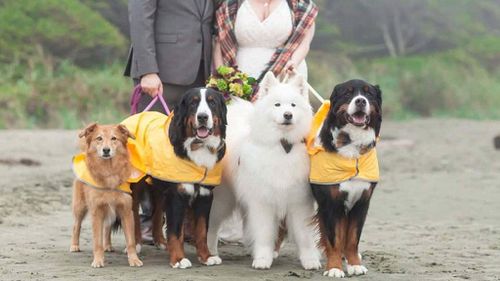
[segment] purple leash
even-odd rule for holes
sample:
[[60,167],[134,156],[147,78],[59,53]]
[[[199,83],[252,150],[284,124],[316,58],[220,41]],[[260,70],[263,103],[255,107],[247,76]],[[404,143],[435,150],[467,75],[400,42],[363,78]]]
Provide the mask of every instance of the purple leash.
[[[133,90],[133,94],[132,95],[130,105],[131,103],[131,115],[137,114],[138,110],[138,106],[140,98],[142,94],[142,89],[140,85],[140,84],[136,86],[135,86]],[[166,114],[169,115],[171,113],[163,97],[163,93],[164,92],[160,91],[145,108],[144,111],[149,111],[158,100],[160,101],[164,109]]]

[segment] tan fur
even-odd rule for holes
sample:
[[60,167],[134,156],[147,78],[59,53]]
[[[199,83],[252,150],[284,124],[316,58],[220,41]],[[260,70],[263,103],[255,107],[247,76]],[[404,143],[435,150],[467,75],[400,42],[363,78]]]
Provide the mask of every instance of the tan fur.
[[[131,173],[131,168],[126,147],[127,139],[132,136],[123,125],[111,125],[103,126],[93,123],[86,128],[78,135],[84,140],[81,145],[86,156],[86,164],[94,180],[101,186],[111,190],[97,190],[78,180],[74,180],[73,191],[73,201],[72,205],[74,218],[74,224],[70,252],[80,252],[79,240],[81,224],[86,213],[90,213],[92,222],[93,248],[94,259],[91,265],[96,268],[104,266],[104,251],[112,251],[111,238],[111,221],[107,220],[114,215],[120,218],[125,236],[127,245],[128,260],[130,266],[143,266],[142,261],[137,257],[134,233],[134,222],[132,208],[132,196],[116,190],[119,185],[127,180]],[[104,159],[99,156],[99,150],[105,147],[111,149],[115,155],[108,159]]]

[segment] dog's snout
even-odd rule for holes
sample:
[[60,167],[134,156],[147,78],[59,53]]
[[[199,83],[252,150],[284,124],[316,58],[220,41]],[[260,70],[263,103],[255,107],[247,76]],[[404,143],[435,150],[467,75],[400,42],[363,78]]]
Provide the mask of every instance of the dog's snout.
[[283,116],[285,119],[286,120],[291,120],[293,118],[293,114],[290,112],[285,112],[283,115]]
[[107,155],[110,154],[111,149],[109,148],[103,148],[102,150],[103,154]]
[[360,108],[365,107],[367,104],[366,99],[360,97],[355,100],[355,105]]
[[209,117],[208,114],[204,113],[199,113],[197,116],[197,118],[198,122],[202,123],[206,123],[207,122]]

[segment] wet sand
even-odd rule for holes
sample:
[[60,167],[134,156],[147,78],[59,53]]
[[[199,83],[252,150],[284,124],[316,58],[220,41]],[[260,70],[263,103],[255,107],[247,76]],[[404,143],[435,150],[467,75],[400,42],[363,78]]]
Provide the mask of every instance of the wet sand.
[[[368,275],[349,279],[359,280],[500,280],[500,151],[494,150],[493,137],[500,132],[500,122],[427,119],[407,122],[384,122],[379,150],[382,179],[374,195],[360,246],[364,261],[369,271]],[[106,254],[106,268],[93,270],[90,266],[92,259],[89,221],[84,224],[81,243],[82,253],[69,253],[70,234],[72,223],[70,208],[72,175],[69,162],[76,149],[76,131],[0,131],[0,280],[81,280],[85,279],[100,280],[290,280],[304,279],[329,280],[319,271],[306,271],[301,269],[293,245],[287,242],[281,255],[275,262],[271,270],[259,271],[251,269],[251,260],[242,247],[225,245],[221,247],[222,266],[206,267],[198,264],[192,247],[187,245],[187,254],[195,266],[187,270],[171,269],[168,265],[167,252],[145,245],[141,257],[145,264],[144,268],[129,268],[124,254],[120,251]],[[125,246],[122,232],[113,236],[114,247],[119,250]]]

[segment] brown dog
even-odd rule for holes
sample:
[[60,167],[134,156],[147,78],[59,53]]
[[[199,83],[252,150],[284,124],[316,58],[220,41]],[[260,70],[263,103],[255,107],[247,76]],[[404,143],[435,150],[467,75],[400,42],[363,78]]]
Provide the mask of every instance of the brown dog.
[[[80,252],[79,239],[82,220],[89,211],[92,221],[93,243],[93,251],[94,257],[91,267],[98,268],[104,266],[104,251],[113,251],[111,244],[111,226],[115,223],[117,215],[122,223],[127,245],[128,261],[130,266],[142,266],[143,264],[136,254],[134,231],[134,222],[132,210],[132,199],[127,181],[131,177],[132,169],[129,160],[129,154],[127,148],[127,141],[129,137],[134,138],[124,125],[98,125],[94,123],[86,127],[78,136],[82,139],[81,146],[83,153],[74,158],[74,171],[77,177],[74,182],[73,199],[72,205],[74,218],[74,224],[70,252]],[[79,165],[77,162],[80,158]]]

